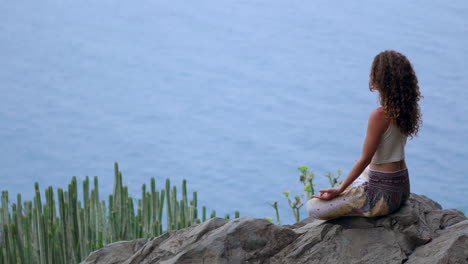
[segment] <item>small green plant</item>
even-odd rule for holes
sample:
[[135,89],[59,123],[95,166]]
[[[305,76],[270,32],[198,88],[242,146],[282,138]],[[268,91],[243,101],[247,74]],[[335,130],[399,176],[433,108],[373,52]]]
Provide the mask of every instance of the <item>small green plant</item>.
[[336,184],[341,183],[337,180],[341,177],[342,173],[341,169],[337,169],[337,174],[335,177],[335,174],[331,172],[327,172],[325,175],[329,180],[330,181],[330,185],[332,188],[335,187]]
[[314,193],[314,189],[315,183],[314,185],[313,180],[315,175],[312,170],[309,170],[307,166],[303,165],[297,168],[301,173],[299,178],[300,182],[304,185],[304,191],[306,191],[308,200],[309,199],[311,199],[315,192]]
[[237,209],[235,212],[235,216],[233,217],[238,218],[240,217],[240,213]]
[[[291,191],[287,190],[283,191],[283,195],[287,198],[288,204],[291,208],[296,222],[300,221],[300,209],[303,205],[302,200],[305,196],[309,201],[315,193],[314,185],[315,187],[314,179],[315,173],[311,170],[306,165],[302,165],[297,168],[300,171],[299,180],[303,185],[303,191],[307,192],[304,194],[294,196],[294,200],[291,200],[290,195]],[[341,178],[342,173],[341,169],[337,169],[336,176],[333,172],[328,172],[324,175],[329,179],[331,187],[333,187],[337,184],[341,184],[341,181],[339,181],[340,176]],[[281,224],[278,208],[278,202],[276,201],[274,202],[269,204],[271,205],[275,211],[277,225]]]
[[278,225],[282,225],[281,224],[278,208],[278,201],[276,201],[270,204],[275,210],[276,217],[276,221]]
[[302,202],[301,197],[300,195],[295,196],[293,202],[289,197],[290,192],[291,191],[287,190],[282,193],[287,197],[288,203],[291,208],[296,221],[296,222],[299,221],[300,217],[300,211],[299,209],[303,206]]

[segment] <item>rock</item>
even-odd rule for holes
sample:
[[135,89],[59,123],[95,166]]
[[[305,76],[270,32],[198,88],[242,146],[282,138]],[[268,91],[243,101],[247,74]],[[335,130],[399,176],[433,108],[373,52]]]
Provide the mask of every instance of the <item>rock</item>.
[[[86,258],[85,263],[122,263],[126,260],[141,248],[145,246],[148,239],[136,239],[138,240],[126,241],[121,241],[110,244],[105,246],[97,251],[93,252]],[[168,236],[167,235],[162,236]]]
[[441,235],[433,240],[429,243],[416,249],[410,257],[407,263],[410,264],[419,264],[432,263],[436,264],[457,263],[464,264],[468,263],[468,220],[464,220],[447,228]]
[[407,202],[397,211],[389,215],[372,218],[354,217],[344,217],[328,221],[308,218],[293,225],[278,226],[260,218],[244,217],[232,220],[213,218],[203,223],[180,230],[168,232],[159,237],[114,243],[92,253],[81,264],[116,263],[134,264],[157,263],[165,264],[174,263],[301,263],[421,263],[468,263],[468,221],[463,213],[454,209],[442,209],[439,204],[422,195],[411,194]]

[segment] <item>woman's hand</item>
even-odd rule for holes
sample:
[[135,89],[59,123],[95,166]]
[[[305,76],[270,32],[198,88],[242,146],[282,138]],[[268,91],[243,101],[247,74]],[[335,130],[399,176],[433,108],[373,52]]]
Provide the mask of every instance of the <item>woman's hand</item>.
[[340,194],[341,192],[342,191],[338,188],[328,188],[319,190],[319,191],[320,194],[314,194],[312,197],[321,199],[326,200],[330,200],[334,198]]

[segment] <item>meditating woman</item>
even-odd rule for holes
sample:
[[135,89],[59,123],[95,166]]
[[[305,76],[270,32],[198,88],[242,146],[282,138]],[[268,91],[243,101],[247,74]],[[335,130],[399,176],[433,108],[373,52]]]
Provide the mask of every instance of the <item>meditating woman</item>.
[[[419,90],[418,81],[412,66],[408,59],[399,52],[388,50],[380,53],[374,58],[371,68],[369,84],[369,90],[379,92],[380,106],[371,112],[361,155],[345,179],[338,188],[332,188],[322,189],[307,202],[306,207],[309,215],[318,219],[328,220],[343,216],[358,216],[371,217],[390,214],[396,210],[408,199],[410,192],[410,184],[408,171],[405,161],[405,146],[407,138],[417,135],[421,122],[421,115],[418,101],[422,97]],[[359,175],[359,180],[352,184]]]

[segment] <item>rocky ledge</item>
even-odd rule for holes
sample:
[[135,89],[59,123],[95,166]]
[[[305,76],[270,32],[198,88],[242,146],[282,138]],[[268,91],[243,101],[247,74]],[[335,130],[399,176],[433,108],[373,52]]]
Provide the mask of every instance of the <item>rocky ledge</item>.
[[442,209],[439,204],[422,195],[411,194],[410,199],[396,212],[386,216],[371,218],[347,217],[326,221],[308,218],[293,225],[277,226],[261,218],[243,217],[232,220],[217,218],[181,230],[168,232],[158,237],[112,243],[99,250],[92,252],[82,264],[100,263],[104,264],[117,263],[131,264],[168,263],[319,263],[431,263],[468,263],[468,220],[462,212],[454,209]]

